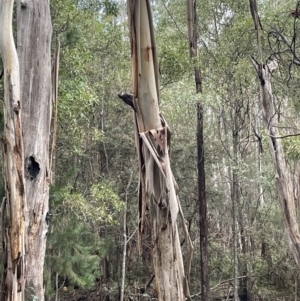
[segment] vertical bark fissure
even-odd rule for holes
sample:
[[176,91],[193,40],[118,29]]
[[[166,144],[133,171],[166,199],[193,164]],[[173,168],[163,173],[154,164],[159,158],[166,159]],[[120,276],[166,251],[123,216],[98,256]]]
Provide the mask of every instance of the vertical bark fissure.
[[0,52],[3,63],[4,71],[4,133],[2,138],[3,152],[3,170],[5,190],[5,197],[3,200],[1,216],[2,230],[3,266],[1,300],[23,301],[24,297],[24,257],[25,253],[24,248],[24,220],[25,192],[23,167],[24,163],[21,112],[20,86],[19,73],[19,63],[14,42],[12,27],[13,4],[14,0],[0,0]]
[[27,1],[17,0],[17,29],[18,53],[20,64],[21,96],[23,105],[22,110],[22,120],[24,140],[25,174],[25,181],[27,205],[26,218],[27,222],[26,257],[25,271],[26,275],[26,299],[36,298],[40,301],[44,301],[44,293],[43,272],[46,242],[46,235],[48,228],[46,217],[48,210],[49,188],[51,174],[49,168],[49,145],[52,101],[51,74],[51,43],[52,29],[50,13],[50,5],[49,0],[31,1]]
[[[200,100],[198,100],[197,107],[197,158],[198,180],[198,195],[199,209],[200,245],[201,269],[201,301],[208,301],[209,297],[209,278],[208,255],[208,241],[207,239],[208,235],[207,212],[206,192],[205,183],[205,160],[204,151],[203,128],[203,106]],[[198,49],[197,18],[197,4],[196,0],[187,0],[187,9],[188,29],[190,56],[194,64],[195,79],[196,93],[198,94],[202,93],[202,84],[201,71],[197,64]]]

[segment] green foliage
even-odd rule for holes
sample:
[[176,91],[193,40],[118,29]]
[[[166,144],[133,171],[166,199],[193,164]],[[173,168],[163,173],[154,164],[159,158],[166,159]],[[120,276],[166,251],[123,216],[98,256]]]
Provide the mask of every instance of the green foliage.
[[[100,240],[96,234],[91,233],[90,229],[82,224],[73,221],[69,217],[68,221],[65,217],[64,221],[60,221],[59,226],[55,228],[48,238],[48,250],[46,260],[47,267],[51,267],[52,275],[48,275],[48,277],[55,276],[57,272],[60,277],[60,286],[77,286],[86,288],[91,287],[95,284],[95,280],[100,276],[99,263],[100,261],[105,255],[109,251],[106,247],[105,242]],[[49,295],[54,288],[53,287],[49,288]],[[63,279],[67,279],[66,283],[61,283]]]
[[96,183],[91,186],[89,193],[84,197],[81,193],[72,192],[72,187],[67,187],[65,188],[62,196],[63,200],[63,206],[65,206],[71,210],[73,214],[77,216],[79,220],[93,222],[98,222],[104,224],[110,224],[117,223],[116,217],[118,217],[117,213],[122,212],[125,208],[124,202],[121,202],[117,194],[116,195],[109,185],[105,185],[105,183]]
[[95,284],[96,278],[100,277],[99,263],[107,254],[113,250],[113,245],[110,239],[99,238],[99,233],[94,229],[102,225],[109,225],[117,223],[117,213],[124,209],[124,204],[108,185],[102,184],[93,184],[90,190],[86,197],[79,193],[74,192],[70,185],[61,189],[53,187],[51,190],[51,214],[49,219],[50,227],[47,249],[45,279],[47,284],[47,294],[52,296],[54,288],[55,277],[59,276],[59,287],[65,286],[87,288],[91,287]]
[[[204,106],[204,132],[206,175],[206,191],[208,202],[210,283],[213,287],[224,281],[224,287],[218,296],[217,288],[212,293],[214,297],[226,297],[234,269],[232,249],[232,171],[237,172],[239,191],[238,215],[239,219],[239,276],[247,276],[249,293],[263,300],[292,299],[297,270],[288,249],[275,188],[275,178],[268,138],[264,130],[258,96],[257,76],[248,56],[253,55],[259,60],[255,32],[247,1],[224,1],[217,0],[197,2],[198,8],[199,57],[196,62],[201,67],[203,95],[195,95],[194,68],[190,60],[187,36],[186,3],[180,0],[152,2],[161,75],[160,108],[172,130],[172,170],[180,189],[179,196],[195,247],[190,285],[192,294],[200,291],[200,257],[198,220],[197,149],[196,144],[197,124],[196,105],[199,100]],[[45,274],[48,296],[55,290],[55,277],[59,274],[59,287],[67,278],[70,287],[90,288],[95,285],[95,279],[101,277],[101,288],[94,299],[104,300],[118,295],[123,244],[123,201],[127,196],[127,236],[131,238],[127,245],[126,296],[144,286],[151,278],[151,252],[138,255],[136,234],[138,210],[137,194],[138,172],[134,142],[132,114],[116,97],[120,91],[130,92],[131,86],[130,46],[124,9],[119,1],[73,0],[52,0],[53,41],[61,41],[59,85],[59,115],[55,173],[55,186],[51,188],[49,234]],[[273,82],[274,101],[282,122],[288,132],[294,108],[299,111],[299,69],[289,68],[290,52],[282,53],[279,72],[274,73]],[[279,41],[269,39],[268,32],[274,28],[282,29],[289,38],[293,30],[293,20],[288,17],[294,2],[258,1],[264,31],[260,32],[264,60],[272,56]],[[299,137],[284,139],[284,148],[291,165],[299,159]],[[236,115],[238,124],[238,162],[233,163],[233,143],[234,123]],[[259,153],[259,142],[254,132],[262,138],[263,153]],[[130,172],[134,175],[131,185],[127,188]],[[143,246],[149,251],[149,241],[144,241]],[[241,245],[244,238],[246,249]]]
[[286,154],[287,158],[292,160],[299,161],[300,159],[300,140],[299,136],[296,136],[292,137],[288,137],[283,139],[283,142],[284,150]]

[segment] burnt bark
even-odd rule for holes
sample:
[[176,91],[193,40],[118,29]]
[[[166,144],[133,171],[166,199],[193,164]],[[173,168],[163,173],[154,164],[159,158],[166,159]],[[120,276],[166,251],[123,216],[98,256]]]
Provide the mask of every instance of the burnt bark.
[[25,176],[26,197],[27,201],[26,220],[27,237],[25,245],[27,255],[25,264],[26,282],[26,298],[31,300],[33,295],[40,301],[44,300],[43,270],[46,244],[46,234],[48,228],[46,218],[48,207],[50,177],[49,162],[49,143],[52,101],[51,96],[51,52],[50,48],[52,32],[52,28],[50,14],[49,0],[33,0],[27,1],[17,0],[17,29],[18,53],[20,64],[21,96],[22,100],[22,120],[24,140]]

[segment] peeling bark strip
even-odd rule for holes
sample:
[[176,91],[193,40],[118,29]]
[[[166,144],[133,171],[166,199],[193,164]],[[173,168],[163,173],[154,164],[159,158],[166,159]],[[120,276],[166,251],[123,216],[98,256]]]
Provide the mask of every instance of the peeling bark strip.
[[1,301],[5,300],[20,301],[24,299],[24,215],[25,197],[24,176],[23,165],[24,167],[22,132],[22,127],[20,110],[20,91],[19,68],[19,63],[13,37],[12,26],[13,0],[0,0],[0,52],[4,67],[4,121],[5,125],[4,134],[2,139],[3,147],[3,172],[5,184],[5,197],[2,202],[1,211],[2,236],[3,252],[3,269],[2,282]]
[[[167,124],[159,112],[158,100],[159,96],[158,68],[154,32],[149,0],[129,0],[128,5],[132,51],[133,88],[136,128],[136,140],[140,166],[139,214],[140,218],[139,233],[139,241],[141,246],[142,237],[149,233],[151,237],[153,262],[154,266],[158,300],[171,301],[182,301],[190,298],[189,290],[184,270],[177,225],[177,215],[183,216],[177,193],[177,185],[172,174],[169,155],[170,141],[170,134]],[[192,249],[192,244],[186,227],[183,220],[183,228],[189,248],[188,263],[190,264]]]
[[[26,299],[32,300],[33,296],[40,301],[44,300],[43,269],[46,244],[46,235],[48,227],[46,221],[46,216],[48,209],[50,175],[49,166],[49,144],[52,103],[51,56],[50,46],[52,33],[52,28],[50,14],[49,0],[31,0],[29,1],[17,0],[17,29],[18,53],[20,64],[21,96],[22,102],[22,120],[24,140],[25,174],[26,197],[27,203],[26,213],[27,229],[25,274],[26,272]],[[54,93],[57,93],[57,85],[54,85]],[[57,67],[58,62],[58,52],[55,62]],[[57,82],[57,72],[54,75]]]
[[276,186],[286,228],[290,242],[290,247],[293,253],[295,260],[300,268],[300,238],[296,215],[293,191],[293,185],[292,176],[286,164],[285,156],[281,139],[275,139],[272,137],[280,137],[273,99],[271,80],[272,74],[278,66],[278,62],[275,60],[269,64],[265,65],[259,64],[254,58],[250,58],[257,72],[260,82],[260,90],[263,112],[263,117],[269,136],[270,147],[273,157],[273,161],[276,174],[275,176],[276,180]]
[[[56,146],[57,132],[58,110],[58,87],[59,71],[60,49],[60,42],[58,41],[57,43],[53,67],[52,70],[52,96],[54,109],[54,113],[52,127],[52,142],[50,156],[50,165],[49,169],[50,173],[50,183],[53,184],[55,183],[55,178],[56,156]],[[51,115],[52,108],[50,105],[50,117]]]

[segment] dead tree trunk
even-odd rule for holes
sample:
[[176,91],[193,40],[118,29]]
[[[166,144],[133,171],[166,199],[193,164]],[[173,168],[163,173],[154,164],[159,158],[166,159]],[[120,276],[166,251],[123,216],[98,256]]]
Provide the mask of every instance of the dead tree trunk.
[[269,137],[270,147],[273,156],[273,160],[275,171],[276,184],[277,192],[281,207],[286,228],[290,243],[290,247],[293,253],[295,260],[300,268],[300,238],[296,215],[293,191],[293,183],[291,174],[286,163],[283,147],[278,128],[278,123],[273,100],[271,81],[272,72],[277,68],[278,62],[275,60],[269,64],[265,65],[260,64],[252,58],[250,58],[257,72],[260,84],[260,90],[263,112],[263,117]]
[[4,134],[2,138],[3,148],[3,172],[5,184],[5,196],[2,202],[1,211],[2,234],[3,256],[3,268],[2,283],[1,300],[20,301],[24,300],[24,257],[25,253],[24,246],[24,221],[25,193],[23,165],[24,167],[21,109],[22,102],[20,96],[19,63],[15,46],[12,29],[13,0],[0,0],[0,51],[4,69]]
[[[129,0],[128,5],[132,51],[133,83],[133,105],[136,110],[135,116],[136,122],[136,138],[140,167],[139,215],[140,219],[139,232],[140,240],[145,233],[150,233],[152,244],[152,253],[155,275],[158,300],[171,301],[175,300],[182,301],[189,297],[189,290],[186,276],[184,272],[183,262],[178,233],[177,218],[178,214],[183,216],[177,194],[177,186],[170,167],[169,153],[170,149],[170,133],[167,123],[159,112],[158,101],[159,97],[158,68],[153,25],[149,0]],[[187,243],[192,250],[192,246],[185,224],[183,223]],[[190,262],[190,254],[187,262]]]
[[[201,271],[201,301],[209,301],[209,278],[208,255],[208,234],[207,209],[205,179],[205,168],[204,164],[205,160],[204,151],[203,128],[203,104],[198,100],[197,107],[197,152],[198,184],[198,193],[199,213],[200,243]],[[196,92],[197,94],[202,93],[202,84],[201,71],[197,64],[198,48],[197,19],[196,0],[187,0],[187,8],[188,30],[189,36],[190,56],[194,63],[195,76]]]
[[49,160],[49,144],[51,113],[52,104],[51,93],[51,53],[50,48],[51,42],[52,28],[50,14],[50,5],[49,0],[33,0],[27,1],[17,0],[17,29],[18,53],[20,64],[21,96],[22,102],[22,120],[24,140],[25,179],[27,206],[26,218],[27,222],[26,257],[25,271],[26,275],[26,298],[31,300],[34,295],[39,301],[44,301],[43,269],[46,244],[46,235],[48,227],[46,221],[46,217],[48,210],[49,188],[50,179]]

